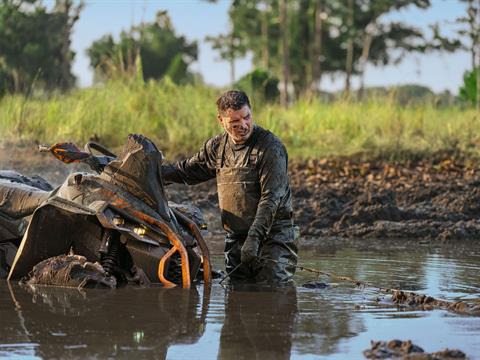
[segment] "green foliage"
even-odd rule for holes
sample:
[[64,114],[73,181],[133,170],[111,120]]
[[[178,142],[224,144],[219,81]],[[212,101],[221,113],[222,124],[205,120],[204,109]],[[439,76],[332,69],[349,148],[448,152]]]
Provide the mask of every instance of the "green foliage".
[[477,100],[477,91],[479,91],[477,88],[477,74],[479,70],[477,69],[471,71],[465,71],[463,78],[463,84],[460,89],[459,94],[461,99],[466,102],[472,104],[470,105],[475,105]]
[[28,1],[29,6],[22,6],[23,1],[5,0],[0,3],[0,92],[28,92],[34,85],[49,90],[56,88],[66,89],[74,83],[74,78],[70,71],[70,64],[74,54],[69,48],[69,40],[71,28],[76,20],[81,9],[81,4],[74,8],[69,0],[57,0],[54,9],[49,13],[40,1],[32,0]]
[[190,43],[182,36],[177,36],[167,13],[162,11],[157,13],[156,20],[152,23],[145,23],[133,28],[128,32],[123,31],[117,44],[111,35],[106,35],[93,43],[87,51],[90,58],[90,64],[95,69],[97,81],[136,74],[138,68],[137,59],[141,60],[142,75],[145,80],[154,79],[160,79],[167,75],[176,83],[181,83],[193,78],[187,67],[197,58],[197,46],[195,42]]
[[[382,15],[409,6],[424,8],[430,7],[430,0],[353,0],[353,9],[349,9],[347,1],[339,0],[326,1],[322,0],[299,0],[288,2],[288,57],[291,82],[297,95],[307,92],[324,74],[334,75],[346,71],[347,48],[349,41],[353,41],[353,60],[352,69],[354,74],[362,73],[361,60],[363,54],[363,62],[370,62],[376,65],[384,65],[401,61],[404,55],[410,51],[423,51],[427,49],[423,33],[418,29],[401,22],[387,22],[382,19]],[[252,52],[255,66],[266,70],[279,77],[282,73],[283,64],[280,48],[281,27],[279,17],[279,0],[233,0],[230,10],[230,17],[233,27],[231,35],[240,41],[237,47],[244,52],[248,50]],[[314,42],[318,40],[321,44],[320,54],[315,53]],[[348,26],[350,12],[354,13],[352,26]],[[313,69],[314,63],[318,63],[321,70],[316,73]],[[371,40],[366,42],[367,37]]]
[[257,69],[247,74],[236,82],[235,87],[246,92],[255,104],[262,104],[266,102],[272,102],[277,101],[279,96],[278,85],[279,80],[264,70]]
[[[142,133],[153,139],[170,160],[180,154],[189,154],[198,150],[204,141],[221,130],[216,119],[215,99],[219,96],[218,90],[202,86],[176,85],[168,79],[159,82],[155,81],[142,82],[108,81],[105,86],[79,90],[63,95],[54,95],[47,100],[27,99],[19,95],[8,95],[0,100],[0,131],[3,141],[14,140],[35,140],[42,143],[50,143],[69,140],[81,144],[94,136],[107,146],[121,146],[130,132]],[[300,100],[287,109],[274,105],[254,106],[254,121],[271,130],[283,140],[293,158],[302,158],[362,154],[367,157],[399,158],[412,155],[419,156],[431,154],[437,151],[455,151],[474,156],[480,155],[480,122],[474,121],[477,114],[474,109],[461,109],[456,107],[438,108],[434,105],[402,105],[384,98],[360,103],[341,101],[327,103],[316,100]]]

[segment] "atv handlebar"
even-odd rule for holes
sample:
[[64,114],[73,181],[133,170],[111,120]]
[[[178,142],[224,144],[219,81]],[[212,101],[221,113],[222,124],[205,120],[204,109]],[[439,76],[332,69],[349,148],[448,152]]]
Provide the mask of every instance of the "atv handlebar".
[[[89,142],[85,145],[85,149],[87,152],[80,150],[75,144],[68,142],[63,143],[57,143],[51,146],[45,145],[38,145],[38,152],[50,152],[56,158],[64,163],[71,163],[80,162],[85,163],[96,172],[101,173],[107,164],[118,157],[105,147],[99,144],[93,142]],[[104,156],[98,156],[93,154],[92,149],[97,151]]]
[[92,155],[93,157],[92,149],[97,151],[102,154],[108,157],[117,158],[117,155],[116,155],[109,150],[109,149],[102,145],[92,141],[89,141],[91,142],[86,143],[84,149],[86,151]]

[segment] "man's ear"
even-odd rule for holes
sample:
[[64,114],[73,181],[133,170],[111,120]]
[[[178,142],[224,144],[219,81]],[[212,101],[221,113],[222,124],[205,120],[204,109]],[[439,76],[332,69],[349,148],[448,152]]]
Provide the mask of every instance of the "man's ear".
[[220,113],[217,112],[217,119],[222,127],[223,127],[223,120],[220,114]]

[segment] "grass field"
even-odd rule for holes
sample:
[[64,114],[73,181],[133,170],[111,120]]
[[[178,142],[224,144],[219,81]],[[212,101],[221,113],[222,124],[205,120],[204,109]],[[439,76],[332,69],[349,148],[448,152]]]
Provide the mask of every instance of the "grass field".
[[[43,143],[51,143],[68,140],[81,144],[96,136],[102,143],[115,148],[122,144],[127,134],[134,132],[148,136],[162,149],[168,158],[196,151],[207,138],[221,131],[216,121],[215,101],[220,91],[212,88],[197,86],[177,86],[168,81],[143,83],[117,81],[109,83],[101,87],[77,90],[68,94],[51,96],[47,98],[27,98],[17,95],[3,97],[0,101],[0,132],[2,141],[37,141]],[[277,134],[286,145],[292,158],[299,158],[362,155],[368,158],[400,159],[427,156],[440,151],[461,153],[468,157],[477,157],[480,153],[480,118],[474,109],[440,108],[430,105],[403,107],[392,100],[386,98],[359,103],[342,101],[327,103],[314,100],[300,100],[286,110],[277,105],[255,106],[253,98],[254,120]]]

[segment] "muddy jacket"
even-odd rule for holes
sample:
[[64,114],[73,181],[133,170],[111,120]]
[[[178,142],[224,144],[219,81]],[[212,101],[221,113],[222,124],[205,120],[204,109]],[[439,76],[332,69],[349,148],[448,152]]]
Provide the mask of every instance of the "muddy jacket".
[[287,169],[288,159],[286,149],[276,136],[256,125],[251,136],[244,144],[234,144],[226,133],[217,136],[208,140],[199,152],[189,159],[169,165],[162,166],[163,177],[166,181],[189,184],[196,184],[213,178],[217,178],[218,195],[224,229],[231,235],[243,238],[247,236],[263,240],[269,232],[272,225],[291,224],[292,212],[291,193],[288,181]]

